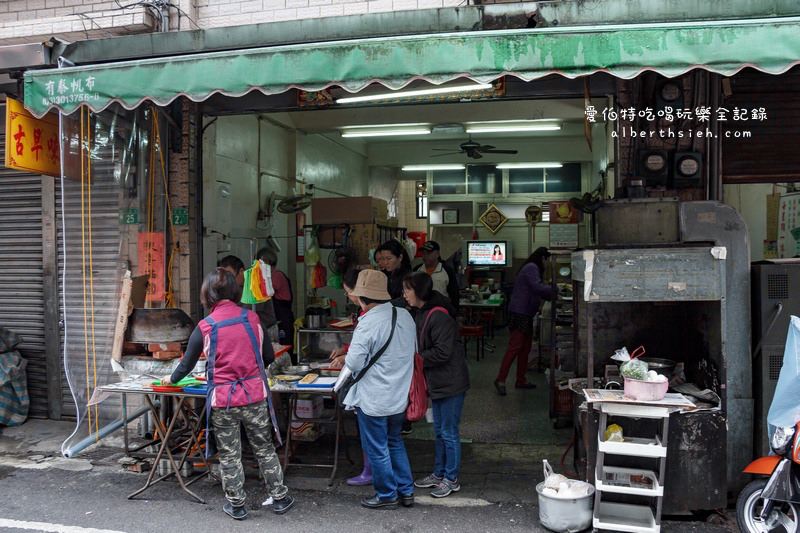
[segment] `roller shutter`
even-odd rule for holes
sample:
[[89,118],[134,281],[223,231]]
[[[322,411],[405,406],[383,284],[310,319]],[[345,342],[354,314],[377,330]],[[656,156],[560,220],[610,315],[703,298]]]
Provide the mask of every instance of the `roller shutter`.
[[[27,369],[28,390],[31,401],[29,413],[31,417],[48,417],[48,398],[44,314],[42,218],[42,180],[51,178],[6,168],[0,161],[0,323],[21,336],[23,341],[18,350],[28,362]],[[5,121],[0,121],[0,149],[5,155]],[[0,110],[5,117],[5,106],[0,103]]]

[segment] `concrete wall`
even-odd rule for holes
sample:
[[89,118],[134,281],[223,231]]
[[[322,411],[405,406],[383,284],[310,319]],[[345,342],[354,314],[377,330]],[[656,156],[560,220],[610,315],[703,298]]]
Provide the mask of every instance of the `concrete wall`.
[[[0,45],[41,42],[55,36],[70,42],[74,41],[159,31],[159,18],[155,12],[140,5],[122,10],[114,0],[1,0],[0,5]],[[408,10],[454,7],[463,4],[463,0],[172,0],[173,7],[168,10],[168,30],[204,29],[262,23]]]
[[463,0],[254,0],[196,0],[198,23],[202,28],[207,28],[258,23],[373,13],[407,10],[452,7],[463,4]]

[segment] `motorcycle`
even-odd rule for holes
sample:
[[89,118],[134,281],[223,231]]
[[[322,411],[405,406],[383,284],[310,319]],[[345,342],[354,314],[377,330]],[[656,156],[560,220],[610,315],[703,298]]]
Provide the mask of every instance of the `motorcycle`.
[[738,524],[741,530],[748,533],[777,532],[796,533],[800,524],[800,423],[793,427],[778,427],[770,439],[770,447],[775,454],[759,458],[746,467],[744,472],[764,476],[751,482],[745,486],[738,498],[736,507]]
[[[742,531],[748,533],[779,532],[800,533],[800,318],[791,316],[782,367],[767,417],[768,428],[770,432],[769,443],[772,454],[755,460],[746,467],[743,472],[761,476],[744,487],[738,498],[736,508],[738,525]],[[776,315],[781,311],[779,305]]]

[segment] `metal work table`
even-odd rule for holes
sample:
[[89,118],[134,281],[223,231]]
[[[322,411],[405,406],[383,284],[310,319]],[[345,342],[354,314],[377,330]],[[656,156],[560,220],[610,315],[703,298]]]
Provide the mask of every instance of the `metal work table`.
[[[336,401],[332,417],[324,418],[304,418],[297,415],[297,403],[298,395],[305,394],[329,397],[335,397],[332,386],[323,388],[319,387],[300,387],[292,383],[277,382],[269,388],[272,392],[289,395],[289,407],[287,415],[287,422],[286,437],[284,442],[283,467],[285,473],[290,466],[300,466],[332,469],[327,486],[332,486],[338,467],[339,451],[339,441],[343,440],[347,459],[352,464],[353,462],[349,455],[349,451],[343,423],[341,409]],[[310,464],[306,463],[290,462],[289,452],[292,440],[292,423],[296,421],[335,426],[335,443],[332,463]]]
[[464,309],[471,315],[482,310],[498,310],[502,313],[502,317],[501,327],[507,323],[507,312],[506,299],[498,301],[492,302],[485,300],[481,302],[471,302],[467,300],[461,299],[459,301],[459,307]]
[[[205,407],[194,408],[188,403],[192,399],[205,399],[205,395],[181,391],[175,392],[157,392],[147,387],[153,378],[139,378],[102,386],[97,389],[103,393],[111,393],[122,394],[123,404],[123,419],[126,420],[127,394],[143,395],[153,418],[157,436],[154,440],[133,450],[129,446],[127,422],[123,426],[126,455],[136,454],[140,457],[154,457],[153,466],[143,487],[127,496],[131,499],[152,486],[174,474],[183,490],[202,504],[206,502],[187,487],[206,475],[212,475],[201,442],[201,431],[205,417]],[[190,481],[185,481],[180,469],[190,460],[193,462],[201,460],[206,470]],[[170,420],[162,421],[158,406],[154,400],[155,395],[164,398],[172,398],[175,402]],[[165,454],[173,470],[156,478],[157,466]],[[139,452],[142,448],[159,444],[157,454]],[[184,448],[177,463],[173,454],[180,451],[180,448]],[[180,418],[185,423],[178,427],[177,423]],[[176,438],[181,440],[170,445]]]

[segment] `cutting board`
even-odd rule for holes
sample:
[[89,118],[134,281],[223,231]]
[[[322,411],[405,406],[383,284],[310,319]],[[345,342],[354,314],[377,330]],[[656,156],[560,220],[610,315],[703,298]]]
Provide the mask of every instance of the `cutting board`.
[[309,384],[304,384],[298,383],[296,384],[297,388],[331,388],[336,382],[338,378],[336,377],[318,377],[313,383]]

